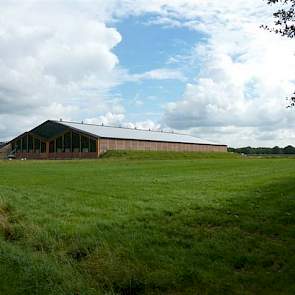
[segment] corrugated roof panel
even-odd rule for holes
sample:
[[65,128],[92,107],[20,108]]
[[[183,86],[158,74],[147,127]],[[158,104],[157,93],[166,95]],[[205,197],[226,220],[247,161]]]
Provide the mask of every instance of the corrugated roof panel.
[[215,143],[205,140],[189,135],[175,133],[155,131],[144,130],[114,127],[105,126],[90,124],[62,121],[56,121],[56,122],[72,128],[78,129],[93,135],[104,138],[127,139],[154,141],[186,143],[218,145],[222,144]]

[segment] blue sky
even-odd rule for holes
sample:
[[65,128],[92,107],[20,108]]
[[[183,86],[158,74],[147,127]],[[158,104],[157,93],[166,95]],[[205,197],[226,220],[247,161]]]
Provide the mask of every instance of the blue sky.
[[70,1],[66,0],[50,1],[25,0],[20,2],[0,1],[0,140],[7,140],[49,119],[59,119],[133,127],[148,129],[165,129],[188,133],[209,140],[233,146],[266,146],[295,144],[295,111],[286,108],[286,98],[295,89],[295,40],[289,40],[260,29],[261,23],[272,24],[272,8],[268,7],[263,0],[239,0],[233,1],[205,0],[80,0]]
[[125,99],[123,103],[127,113],[128,117],[134,120],[147,119],[159,120],[161,115],[162,110],[160,110],[166,103],[180,98],[184,90],[186,83],[194,79],[199,69],[196,63],[192,64],[187,64],[187,60],[183,61],[174,61],[175,57],[189,57],[191,51],[195,44],[205,39],[204,35],[188,28],[174,28],[149,24],[149,21],[153,19],[154,15],[149,15],[142,17],[129,17],[119,21],[114,24],[121,35],[124,36],[121,42],[112,51],[119,57],[121,67],[128,69],[130,74],[138,74],[160,68],[165,68],[183,72],[184,80],[175,79],[163,80],[155,80],[149,79],[137,82],[127,82],[113,89],[114,94],[118,94]]

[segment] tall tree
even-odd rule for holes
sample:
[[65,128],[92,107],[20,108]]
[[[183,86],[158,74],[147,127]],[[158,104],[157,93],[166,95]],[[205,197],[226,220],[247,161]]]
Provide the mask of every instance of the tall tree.
[[[270,5],[277,4],[281,4],[277,11],[276,10],[273,14],[274,18],[274,27],[270,27],[266,25],[262,25],[261,27],[269,31],[271,31],[286,37],[291,38],[295,38],[295,0],[267,0],[267,4]],[[295,92],[294,92],[290,99],[290,107],[295,107]]]

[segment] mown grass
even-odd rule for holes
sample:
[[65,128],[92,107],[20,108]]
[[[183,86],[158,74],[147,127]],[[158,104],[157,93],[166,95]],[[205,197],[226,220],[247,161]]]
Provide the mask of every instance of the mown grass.
[[142,155],[145,160],[138,159],[138,155],[125,155],[121,158],[85,161],[0,161],[0,294],[294,294],[295,256],[295,163],[293,159],[251,159],[217,156],[193,159],[187,156],[162,160],[160,155]]
[[237,153],[223,152],[219,153],[213,152],[204,152],[200,153],[192,152],[182,152],[152,151],[130,151],[126,150],[118,151],[114,151],[110,150],[105,153],[100,157],[103,159],[109,159],[132,160],[183,160],[188,159],[186,160],[203,159],[220,159],[237,158],[241,156]]

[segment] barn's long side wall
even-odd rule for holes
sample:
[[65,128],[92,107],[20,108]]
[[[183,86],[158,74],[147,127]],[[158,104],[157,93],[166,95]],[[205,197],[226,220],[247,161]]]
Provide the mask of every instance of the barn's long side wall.
[[99,141],[99,154],[103,154],[105,152],[109,150],[131,150],[154,151],[168,151],[191,152],[227,152],[227,147],[222,145],[212,145],[194,144],[178,143],[160,142],[150,141],[130,140],[116,139],[112,139],[101,138]]

